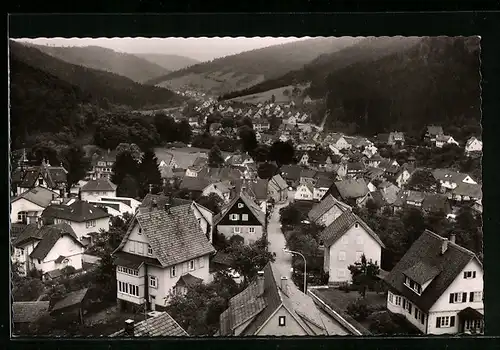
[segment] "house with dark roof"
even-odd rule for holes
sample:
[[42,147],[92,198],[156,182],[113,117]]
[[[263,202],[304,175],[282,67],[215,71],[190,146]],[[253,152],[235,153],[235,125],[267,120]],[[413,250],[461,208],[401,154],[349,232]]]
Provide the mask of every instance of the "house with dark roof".
[[450,135],[437,135],[435,141],[435,145],[437,148],[441,148],[445,145],[449,145],[453,144],[457,146],[460,144]]
[[13,243],[14,249],[13,261],[19,263],[23,275],[35,268],[42,271],[44,273],[70,266],[78,269],[82,269],[82,257],[84,250],[84,246],[79,240],[72,228],[67,224],[41,225],[40,221],[39,223],[30,224],[21,232]]
[[457,172],[450,169],[444,169],[441,168],[432,170],[432,174],[439,183],[443,192],[448,191],[454,190],[458,185],[462,183],[469,184],[477,184],[477,182],[472,179],[468,174]]
[[50,314],[56,317],[62,315],[69,316],[76,320],[81,324],[83,324],[83,317],[85,310],[89,304],[88,293],[88,288],[84,288],[79,290],[73,291],[69,293],[62,299],[56,302],[52,308]]
[[309,182],[305,182],[305,183],[299,185],[296,190],[294,197],[295,200],[303,200],[310,201],[314,200],[314,189],[315,189],[314,185]]
[[342,214],[335,219],[330,225],[325,228],[321,234],[321,239],[324,246],[324,270],[329,273],[329,283],[335,284],[349,282],[352,280],[348,267],[361,260],[363,254],[368,261],[372,261],[380,266],[382,249],[386,247],[378,236],[365,222],[350,210],[345,210]]
[[190,203],[171,207],[168,202],[162,207],[153,206],[145,210],[139,210],[134,216],[121,243],[112,254],[116,268],[117,287],[117,298],[119,307],[136,309],[145,305],[147,309],[152,311],[164,309],[168,302],[170,294],[180,292],[176,290],[177,284],[185,288],[185,283],[180,282],[182,276],[189,275],[205,281],[209,279],[209,256],[215,251],[198,221]]
[[484,328],[483,280],[483,266],[475,254],[457,244],[453,234],[449,239],[438,235],[426,229],[384,279],[389,287],[387,302],[387,307],[391,312],[400,314],[425,334],[482,333]]
[[440,126],[432,125],[428,125],[427,128],[425,136],[426,139],[432,142],[435,142],[438,135],[443,135],[443,128]]
[[11,223],[22,223],[27,224],[32,222],[36,222],[46,208],[59,197],[59,193],[53,191],[45,187],[37,186],[37,187],[30,189],[11,199],[11,211],[10,215]]
[[64,223],[68,224],[73,230],[80,241],[86,245],[91,243],[91,233],[98,232],[101,230],[109,231],[110,215],[103,208],[81,200],[72,200],[65,204],[53,204],[47,207],[43,212],[41,216],[44,220],[57,224]]
[[203,189],[202,194],[204,196],[208,196],[213,193],[214,194],[218,196],[224,203],[229,203],[231,196],[232,191],[230,185],[223,182],[216,182],[210,184],[206,187]]
[[269,180],[268,187],[268,193],[269,197],[273,199],[275,203],[280,203],[285,202],[288,198],[288,186],[286,182],[280,174],[276,174]]
[[117,153],[116,150],[110,151],[112,150],[107,150],[101,154],[97,154],[93,155],[91,162],[92,167],[91,171],[89,171],[87,175],[92,179],[106,178],[110,179],[112,174],[112,170],[114,165],[116,161],[116,157]]
[[335,182],[325,194],[325,196],[329,194],[333,195],[337,199],[341,201],[350,205],[354,205],[361,206],[365,204],[367,200],[371,198],[371,196],[366,182],[363,178],[351,179],[353,178]]
[[468,157],[469,156],[476,154],[480,154],[482,152],[483,142],[477,138],[473,136],[467,140],[465,147],[465,153]]
[[308,214],[308,218],[313,222],[320,225],[327,227],[328,226],[347,210],[353,210],[350,206],[336,199],[336,198],[329,194],[330,195],[325,196],[321,201],[312,207]]
[[80,196],[82,200],[87,201],[99,201],[103,197],[116,197],[116,190],[117,186],[110,181],[107,177],[102,177],[94,180],[89,180],[85,185],[80,188]]
[[239,194],[234,197],[230,202],[215,219],[216,232],[214,241],[218,235],[223,234],[226,239],[236,236],[246,244],[250,244],[260,239],[265,234],[266,224],[265,214],[256,202],[242,189]]
[[296,165],[285,165],[280,168],[282,177],[286,180],[288,185],[294,187],[296,187],[300,180],[300,177],[302,169],[300,166]]
[[30,167],[22,167],[16,170],[12,178],[12,183],[16,188],[16,195],[20,195],[24,192],[36,187],[44,187],[57,193],[62,197],[64,197],[66,192],[67,176],[68,171],[62,166],[53,166],[46,162],[44,160],[40,166]]
[[208,158],[204,157],[197,157],[192,165],[187,168],[185,176],[188,177],[198,177],[204,168],[208,166]]
[[123,329],[110,335],[110,337],[127,337],[125,338],[134,337],[185,337],[190,335],[166,312],[161,312],[155,311],[147,314],[147,319],[136,323],[133,319],[126,319]]
[[184,176],[181,181],[179,186],[180,188],[189,192],[191,196],[191,198],[195,198],[201,195],[204,189],[210,184],[210,180],[204,177],[196,177]]
[[220,328],[217,335],[225,336],[308,336],[329,335],[328,331],[325,326],[324,316],[319,311],[311,297],[299,291],[292,281],[281,275],[273,263],[268,263],[264,268],[245,290],[230,299],[228,308],[220,316]]
[[15,302],[12,303],[12,320],[14,328],[14,333],[21,333],[25,329],[32,323],[37,322],[42,316],[48,315],[48,311],[50,306],[50,301],[39,301]]
[[334,180],[330,178],[324,177],[320,177],[316,176],[316,181],[314,185],[313,196],[313,200],[320,201],[333,184]]

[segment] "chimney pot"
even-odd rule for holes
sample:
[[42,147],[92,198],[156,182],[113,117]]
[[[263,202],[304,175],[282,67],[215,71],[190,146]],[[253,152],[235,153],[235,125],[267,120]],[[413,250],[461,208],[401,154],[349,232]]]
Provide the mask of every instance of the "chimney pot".
[[264,293],[264,271],[258,271],[257,281],[259,293],[259,295],[263,295]]
[[125,331],[126,335],[130,336],[134,336],[134,320],[130,319],[126,319],[128,320],[125,320]]
[[281,278],[281,286],[280,286],[283,293],[286,293],[284,294],[288,295],[288,281],[287,277],[283,276]]
[[455,234],[451,234],[450,237],[450,242],[455,243],[456,239],[456,235]]
[[445,238],[442,243],[441,250],[441,254],[443,254],[447,251],[448,247],[448,240],[449,239]]

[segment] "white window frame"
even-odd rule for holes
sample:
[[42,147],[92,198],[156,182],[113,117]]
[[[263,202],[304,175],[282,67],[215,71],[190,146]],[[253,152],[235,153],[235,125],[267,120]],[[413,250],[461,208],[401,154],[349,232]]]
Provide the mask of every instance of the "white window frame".
[[255,227],[249,227],[249,233],[255,233]]
[[238,203],[238,207],[239,209],[244,208],[244,204],[242,203]]
[[229,219],[231,221],[238,221],[239,219],[239,214],[230,214]]
[[249,219],[249,218],[248,214],[242,214],[242,221],[248,221]]
[[147,251],[147,255],[151,256],[153,255],[153,251],[151,246],[149,245],[148,244]]
[[241,233],[241,228],[239,226],[235,226],[234,228],[233,226],[233,232],[234,234],[238,234]]
[[282,327],[286,326],[286,317],[284,316],[279,316],[278,323],[279,326]]
[[450,322],[450,316],[441,316],[440,319],[440,328],[449,328]]
[[177,275],[176,267],[175,265],[171,267],[170,272],[170,276],[172,277],[176,277]]
[[188,265],[189,271],[194,271],[195,269],[195,260],[190,260]]
[[401,306],[402,301],[402,297],[397,295],[395,297],[395,305],[400,306]]
[[150,275],[149,278],[149,287],[157,289],[158,287],[158,278],[155,276]]
[[473,302],[481,302],[483,301],[482,297],[483,299],[483,292],[481,291],[476,291],[474,292],[473,293]]
[[139,254],[144,254],[144,245],[141,243],[140,243],[137,248],[138,248],[137,251]]
[[346,252],[344,251],[339,251],[338,258],[339,261],[345,261],[346,259]]
[[356,251],[356,260],[354,261],[359,262],[360,262],[363,255],[363,252],[361,251]]

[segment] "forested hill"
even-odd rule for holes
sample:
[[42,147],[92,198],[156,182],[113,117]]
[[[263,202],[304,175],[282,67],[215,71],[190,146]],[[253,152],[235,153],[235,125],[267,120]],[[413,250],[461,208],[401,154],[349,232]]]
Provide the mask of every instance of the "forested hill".
[[131,107],[135,109],[162,106],[174,106],[179,104],[185,99],[167,89],[143,85],[135,82],[125,77],[99,70],[92,69],[68,63],[48,55],[33,47],[28,47],[14,41],[10,41],[10,59],[20,61],[32,67],[37,68],[77,87],[84,93],[91,96],[105,107],[109,103],[117,105],[122,105]]
[[276,78],[290,71],[298,69],[315,58],[322,54],[340,50],[360,40],[356,38],[344,37],[340,38],[318,38],[302,40],[290,43],[262,48],[220,58],[210,61],[197,64],[189,67],[149,81],[150,85],[163,84],[170,84],[169,86],[189,85],[196,86],[201,89],[215,93],[234,91],[234,90],[247,87],[268,79]]
[[328,76],[325,84],[316,84],[316,93],[327,97],[327,108],[331,114],[326,125],[331,127],[350,126],[355,132],[371,135],[392,130],[399,130],[418,134],[428,124],[440,124],[455,137],[464,138],[469,134],[480,134],[480,56],[479,38],[449,37],[429,37],[421,40],[415,45],[404,51],[370,62],[361,62],[335,71]]
[[329,73],[336,71],[353,64],[361,62],[370,62],[397,52],[403,51],[417,44],[422,39],[415,37],[371,37],[360,39],[355,43],[335,52],[325,53],[320,55],[298,69],[291,71],[280,77],[268,80],[246,89],[225,94],[221,99],[229,99],[262,92],[286,86],[291,85],[309,82],[313,82],[312,87],[306,92],[313,97],[321,98],[324,91],[321,87]]
[[200,63],[200,61],[189,57],[177,55],[169,54],[147,53],[139,53],[134,55],[142,58],[158,65],[169,71],[174,71],[182,69]]
[[24,44],[28,46],[33,47],[51,56],[69,63],[82,66],[89,68],[101,70],[117,74],[128,78],[136,82],[142,83],[146,81],[169,73],[169,71],[161,66],[150,61],[132,54],[117,52],[111,49],[96,46],[76,47],[59,47],[40,45]]

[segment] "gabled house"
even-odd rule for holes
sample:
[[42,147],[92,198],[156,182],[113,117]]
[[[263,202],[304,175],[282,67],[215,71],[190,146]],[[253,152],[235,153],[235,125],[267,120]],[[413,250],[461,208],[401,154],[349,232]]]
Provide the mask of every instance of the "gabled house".
[[179,188],[185,190],[189,192],[191,196],[191,198],[195,198],[201,195],[202,194],[204,189],[210,184],[210,180],[204,177],[194,177],[184,176],[181,181],[179,185]]
[[480,140],[475,137],[470,137],[466,143],[465,148],[465,153],[468,157],[469,156],[473,154],[481,153],[482,151],[483,144],[481,140]]
[[110,335],[110,337],[124,337],[128,338],[133,337],[184,337],[190,335],[166,312],[155,311],[148,313],[146,320],[138,322],[137,323],[131,319],[126,320],[123,329]]
[[197,157],[194,162],[193,165],[189,166],[186,170],[186,177],[194,177],[196,178],[208,164],[208,158],[204,157]]
[[299,182],[301,185],[304,184],[308,183],[314,185],[316,182],[316,177],[317,171],[315,170],[303,168],[300,173],[300,178]]
[[384,171],[392,167],[398,167],[400,166],[398,162],[396,160],[384,159],[383,159],[379,162],[378,167],[379,168],[384,170]]
[[474,253],[456,244],[453,234],[449,239],[440,236],[426,229],[391,271],[385,279],[390,289],[388,293],[387,307],[391,312],[401,314],[424,334],[482,333],[484,328],[483,281],[483,266]]
[[442,135],[444,134],[441,126],[432,125],[428,125],[427,128],[425,136],[425,138],[432,142],[435,142],[437,136]]
[[402,166],[404,167],[399,168],[397,173],[395,174],[394,179],[394,180],[398,187],[402,187],[408,183],[414,170],[412,167],[406,167]]
[[336,199],[336,198],[329,194],[325,197],[310,210],[308,214],[308,217],[310,221],[326,227],[328,226],[347,210],[353,210],[350,206]]
[[390,133],[387,142],[387,144],[393,146],[391,145],[395,145],[404,146],[405,140],[404,134],[405,133],[396,131]]
[[19,195],[35,187],[44,187],[58,193],[61,198],[65,196],[67,184],[67,175],[68,171],[62,166],[52,166],[44,160],[40,166],[30,167],[24,167],[17,169],[13,175],[13,185],[16,186],[16,195]]
[[464,183],[467,184],[477,184],[477,182],[472,179],[469,175],[448,169],[433,169],[432,174],[437,181],[438,181],[443,192],[453,190],[460,184]]
[[328,335],[322,316],[311,297],[299,291],[292,281],[288,280],[286,276],[281,276],[277,269],[272,263],[268,263],[263,271],[259,271],[257,278],[242,292],[230,299],[228,308],[220,316],[220,328],[217,335],[224,336],[305,336]]
[[324,196],[329,189],[333,184],[334,180],[327,178],[319,177],[321,178],[317,178],[317,180],[315,184],[314,183],[313,200],[315,200],[320,201]]
[[294,197],[295,200],[306,200],[310,201],[314,199],[314,187],[310,182],[306,182],[304,183],[299,185],[296,190]]
[[144,306],[149,310],[163,310],[168,303],[170,295],[178,292],[176,287],[182,276],[189,275],[207,282],[209,275],[209,256],[215,251],[202,229],[195,216],[191,205],[187,204],[170,207],[168,203],[163,207],[158,207],[136,213],[129,226],[127,232],[119,246],[113,253],[114,263],[116,267],[117,291],[117,300],[120,308],[130,308],[134,309]]
[[240,193],[229,203],[215,219],[214,225],[215,225],[217,232],[216,236],[219,234],[223,234],[226,239],[230,239],[233,236],[240,236],[244,244],[250,244],[262,238],[266,228],[266,223],[265,214],[257,204],[246,194],[244,189],[241,189]]
[[460,182],[451,192],[451,199],[460,202],[474,202],[482,199],[482,188],[481,184],[473,184],[465,182]]
[[67,224],[41,225],[41,223],[34,223],[28,225],[21,233],[13,243],[14,249],[13,261],[18,262],[21,268],[21,273],[24,275],[32,269],[42,270],[44,274],[54,270],[58,270],[70,265],[76,269],[82,269],[82,256],[84,251],[84,247],[71,227]]
[[212,183],[203,189],[202,194],[204,196],[208,196],[213,193],[217,195],[224,203],[229,203],[231,195],[231,188],[223,182],[215,182],[217,183]]
[[59,198],[59,194],[44,187],[37,186],[36,187],[24,192],[11,200],[11,210],[10,217],[11,223],[21,223],[28,224],[30,220],[36,221],[41,215],[44,210],[55,200]]
[[277,174],[272,177],[269,181],[268,188],[268,196],[273,199],[275,203],[280,203],[285,202],[288,198],[288,187],[286,182],[281,175]]
[[346,282],[351,282],[352,278],[348,267],[356,262],[360,262],[363,254],[368,261],[372,261],[380,266],[382,248],[386,248],[383,243],[375,232],[360,218],[350,210],[345,210],[342,214],[335,219],[330,225],[325,228],[321,234],[321,239],[324,246],[324,271],[329,273],[329,283],[336,284]]
[[442,194],[426,193],[424,199],[422,203],[422,210],[428,213],[435,213],[442,212],[446,215],[452,212],[451,204],[446,196]]
[[444,145],[449,144],[459,145],[458,143],[452,136],[448,135],[437,135],[435,141],[435,146],[438,148],[442,148]]
[[331,145],[336,149],[340,151],[345,149],[349,149],[352,147],[351,145],[342,134],[334,133],[332,133],[327,135],[323,141],[324,145]]
[[347,165],[347,176],[350,177],[355,177],[361,174],[365,171],[365,167],[363,163],[361,162],[348,162]]
[[379,165],[383,159],[378,153],[376,153],[367,161],[367,165],[370,167],[378,168],[379,166]]
[[335,182],[330,188],[325,195],[332,194],[336,198],[350,205],[355,205],[360,206],[364,205],[366,201],[370,198],[370,193],[367,184],[363,178],[356,179],[349,179]]
[[98,179],[104,177],[110,179],[112,174],[112,170],[115,163],[116,159],[117,152],[109,150],[102,154],[93,156],[91,162],[92,168],[88,175],[91,179]]
[[286,180],[288,185],[294,187],[299,183],[301,175],[302,168],[300,166],[296,165],[285,165],[281,167],[281,173],[282,177]]
[[64,204],[60,205],[52,204],[45,209],[42,214],[42,218],[49,221],[53,221],[54,224],[59,224],[66,223],[72,228],[78,239],[81,242],[85,245],[91,243],[91,233],[99,232],[100,230],[109,231],[110,215],[104,210],[99,207],[80,200],[75,200],[65,205]]
[[97,179],[88,181],[85,185],[80,188],[80,196],[82,200],[87,201],[99,201],[103,197],[116,197],[116,190],[117,186],[110,181],[107,177],[102,177]]

